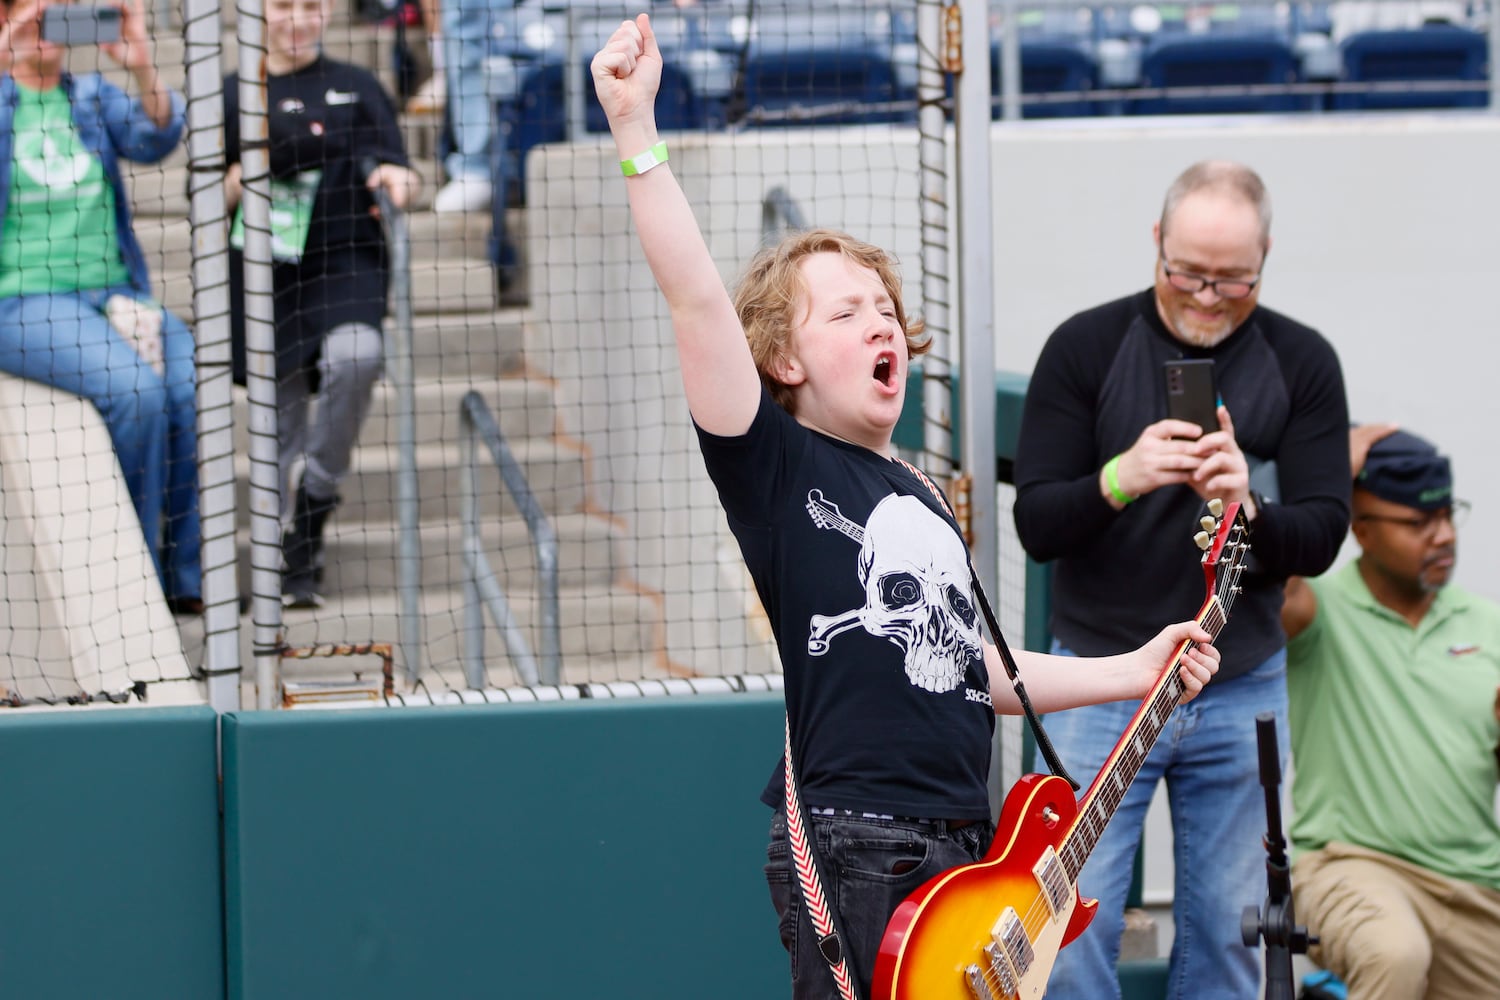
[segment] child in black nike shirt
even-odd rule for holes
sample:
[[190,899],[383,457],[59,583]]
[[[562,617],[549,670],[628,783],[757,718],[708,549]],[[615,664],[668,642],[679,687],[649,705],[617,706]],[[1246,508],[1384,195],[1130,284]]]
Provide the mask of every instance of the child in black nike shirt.
[[[384,189],[394,207],[403,209],[417,193],[421,180],[409,165],[391,101],[370,71],[324,57],[319,46],[333,0],[265,0],[274,273],[279,462],[283,516],[292,516],[283,540],[283,602],[290,607],[314,607],[323,603],[316,586],[321,575],[324,525],[335,506],[383,361],[381,326],[387,307],[388,267],[382,229],[374,212],[374,189]],[[226,193],[232,207],[241,194],[237,74],[225,82]],[[237,253],[232,265],[236,380],[243,383],[245,371],[241,270]],[[299,458],[305,463],[293,500],[291,474]],[[243,247],[238,217],[230,242]]]

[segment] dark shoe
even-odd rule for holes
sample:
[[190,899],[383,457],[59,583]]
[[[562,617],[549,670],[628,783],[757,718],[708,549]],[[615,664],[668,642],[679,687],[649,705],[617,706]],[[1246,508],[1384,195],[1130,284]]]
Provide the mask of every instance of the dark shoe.
[[323,560],[323,532],[326,521],[338,504],[339,498],[319,498],[311,496],[299,487],[295,503],[292,527],[283,536],[282,602],[285,608],[317,608],[325,603],[317,591]]
[[175,616],[201,616],[205,610],[204,601],[198,597],[174,597],[167,600],[168,607]]

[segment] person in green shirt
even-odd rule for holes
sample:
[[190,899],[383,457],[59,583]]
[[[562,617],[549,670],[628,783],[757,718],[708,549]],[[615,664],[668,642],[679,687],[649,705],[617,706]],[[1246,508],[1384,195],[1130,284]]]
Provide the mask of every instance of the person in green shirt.
[[157,163],[177,147],[183,131],[185,103],[158,75],[140,0],[114,3],[121,13],[119,41],[100,45],[99,50],[130,73],[139,95],[134,98],[96,73],[72,74],[63,69],[67,49],[40,37],[43,6],[63,6],[65,0],[0,0],[0,370],[70,392],[92,402],[104,420],[169,604],[178,613],[201,613],[200,527],[197,501],[194,348],[191,330],[153,301],[144,254],[135,236],[119,161]]
[[1500,985],[1500,828],[1494,810],[1500,755],[1500,606],[1452,584],[1459,524],[1469,505],[1454,498],[1450,460],[1424,439],[1385,424],[1351,430],[1351,462],[1354,473],[1352,532],[1362,551],[1355,561],[1322,577],[1289,583],[1282,618],[1288,637],[1288,674],[1293,765],[1292,795],[1293,893],[1297,918],[1321,939],[1309,956],[1346,982],[1350,996],[1365,1000],[1455,1000],[1497,995]]

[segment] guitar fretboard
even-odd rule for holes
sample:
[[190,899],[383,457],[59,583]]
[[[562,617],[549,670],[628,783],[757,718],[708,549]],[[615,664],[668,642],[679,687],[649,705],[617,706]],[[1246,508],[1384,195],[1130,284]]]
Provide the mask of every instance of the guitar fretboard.
[[[1180,671],[1182,656],[1177,656],[1162,676],[1137,713],[1081,802],[1075,823],[1060,847],[1059,855],[1071,879],[1076,882],[1078,875],[1181,699],[1184,689]],[[1227,623],[1229,608],[1238,589],[1238,580],[1249,545],[1238,538],[1237,528],[1236,537],[1225,545],[1228,564],[1220,574],[1216,591],[1199,614],[1198,621],[1215,640]],[[1189,642],[1183,655],[1196,644]]]

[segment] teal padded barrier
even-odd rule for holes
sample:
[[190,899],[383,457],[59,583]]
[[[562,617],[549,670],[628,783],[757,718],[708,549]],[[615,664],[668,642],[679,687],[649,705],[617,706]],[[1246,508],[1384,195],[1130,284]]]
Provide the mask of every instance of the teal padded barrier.
[[1118,964],[1117,971],[1123,1000],[1162,1000],[1167,996],[1168,980],[1168,960],[1163,958],[1124,961]]
[[788,995],[789,972],[761,871],[770,811],[757,800],[782,746],[783,702],[778,693],[419,709],[236,713],[223,717],[228,995],[235,1000],[297,1000],[301,998],[616,998],[754,1000]]
[[215,714],[209,707],[0,713],[0,757],[4,788],[0,838],[0,996],[68,1000],[187,998],[209,1000],[225,995]]

